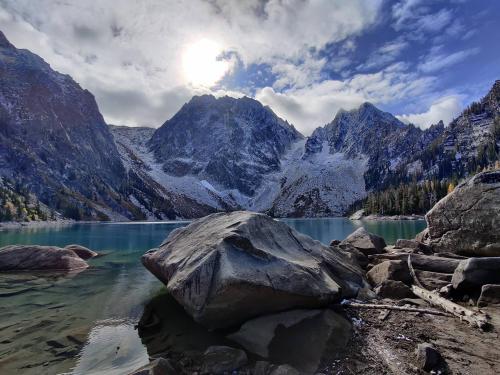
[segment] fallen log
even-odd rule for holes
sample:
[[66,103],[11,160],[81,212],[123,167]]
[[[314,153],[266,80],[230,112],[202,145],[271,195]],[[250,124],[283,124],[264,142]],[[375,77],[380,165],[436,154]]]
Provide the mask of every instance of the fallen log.
[[[460,259],[454,259],[436,256],[431,256],[419,254],[411,254],[414,268],[420,270],[452,274],[458,266]],[[387,260],[401,260],[406,261],[409,255],[408,253],[390,253],[388,254],[382,254],[370,255],[368,258],[372,264],[377,264]]]
[[445,316],[450,316],[449,313],[437,310],[431,309],[413,307],[403,306],[390,305],[386,304],[369,304],[353,302],[348,301],[344,301],[341,305],[343,307],[365,309],[374,309],[389,310],[393,310],[409,312],[423,313],[427,314]]
[[430,304],[441,308],[445,311],[459,318],[466,321],[482,330],[486,328],[489,324],[489,318],[486,314],[468,309],[442,297],[436,292],[426,290],[422,285],[418,279],[412,265],[412,255],[409,253],[407,262],[409,270],[415,285],[411,287],[413,293]]

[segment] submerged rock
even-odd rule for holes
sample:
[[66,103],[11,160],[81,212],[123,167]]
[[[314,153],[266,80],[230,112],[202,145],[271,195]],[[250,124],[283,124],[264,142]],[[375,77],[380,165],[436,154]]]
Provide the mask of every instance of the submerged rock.
[[13,245],[0,248],[0,271],[44,270],[65,271],[84,269],[88,267],[87,263],[77,255],[74,251],[53,246],[23,245]]
[[456,187],[454,191],[438,202],[426,215],[431,245],[435,252],[452,252],[469,256],[500,256],[500,170],[480,173]]
[[99,254],[83,246],[75,244],[71,244],[64,247],[66,249],[74,251],[80,258],[85,260],[98,256]]
[[212,328],[233,326],[255,316],[298,307],[321,307],[344,298],[355,297],[359,289],[366,285],[362,270],[342,253],[333,250],[319,242],[297,232],[282,222],[277,221],[264,214],[240,211],[214,214],[195,221],[186,227],[175,230],[159,248],[148,251],[141,259],[145,267],[166,284],[168,291],[196,321]]
[[341,244],[347,244],[351,245],[361,252],[366,256],[374,254],[383,253],[386,246],[385,240],[383,238],[370,233],[363,228],[359,228],[342,241]]

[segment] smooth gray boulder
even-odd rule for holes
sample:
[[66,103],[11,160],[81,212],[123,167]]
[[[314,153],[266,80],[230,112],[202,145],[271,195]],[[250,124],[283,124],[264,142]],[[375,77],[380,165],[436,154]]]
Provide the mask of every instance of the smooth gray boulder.
[[53,246],[23,245],[10,245],[0,249],[0,271],[13,271],[36,270],[67,271],[86,269],[89,265],[74,252],[74,251]]
[[482,172],[456,187],[455,190],[439,201],[426,215],[429,233],[430,245],[435,252],[450,252],[470,256],[500,256],[500,171]]
[[256,316],[298,307],[314,308],[324,306],[342,299],[355,297],[359,289],[367,285],[360,267],[351,261],[341,252],[335,251],[317,241],[297,232],[282,222],[275,220],[264,214],[243,211],[213,214],[193,222],[186,227],[175,230],[159,248],[148,251],[142,258],[143,265],[166,285],[169,292],[195,320],[211,328],[218,328],[232,326]]
[[91,250],[83,246],[76,244],[72,244],[64,247],[66,249],[74,251],[80,258],[85,260],[90,259],[99,255],[98,253]]
[[384,248],[386,247],[385,240],[381,237],[370,233],[365,229],[361,227],[352,233],[345,239],[340,244],[347,244],[351,245],[360,251],[366,256],[385,252]]
[[500,257],[484,257],[482,258],[471,258],[461,261],[459,265],[453,274],[452,279],[453,289],[461,291],[479,291],[483,285],[490,284],[500,284]]

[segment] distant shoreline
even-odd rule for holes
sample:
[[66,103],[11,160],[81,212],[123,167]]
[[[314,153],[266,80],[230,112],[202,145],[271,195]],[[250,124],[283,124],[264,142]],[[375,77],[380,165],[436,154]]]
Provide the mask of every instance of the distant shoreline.
[[44,221],[15,222],[14,221],[4,222],[0,222],[0,230],[20,229],[31,228],[38,228],[53,227],[73,225],[73,224],[80,223],[74,220],[68,219],[63,219],[65,220]]

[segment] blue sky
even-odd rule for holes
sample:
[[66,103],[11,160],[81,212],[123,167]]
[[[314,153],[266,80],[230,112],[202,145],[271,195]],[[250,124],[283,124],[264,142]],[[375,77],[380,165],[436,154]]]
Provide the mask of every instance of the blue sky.
[[193,95],[207,93],[236,96],[247,95],[260,100],[307,135],[316,127],[331,121],[339,108],[352,109],[367,100],[407,121],[424,128],[442,119],[447,123],[466,105],[484,95],[495,80],[500,78],[500,1],[492,0],[268,0],[214,0],[168,1],[152,0],[147,2],[74,0],[61,1],[0,0],[0,28],[18,48],[27,48],[40,55],[56,69],[69,74],[95,95],[102,112],[108,122],[130,125],[159,126],[170,117]]

